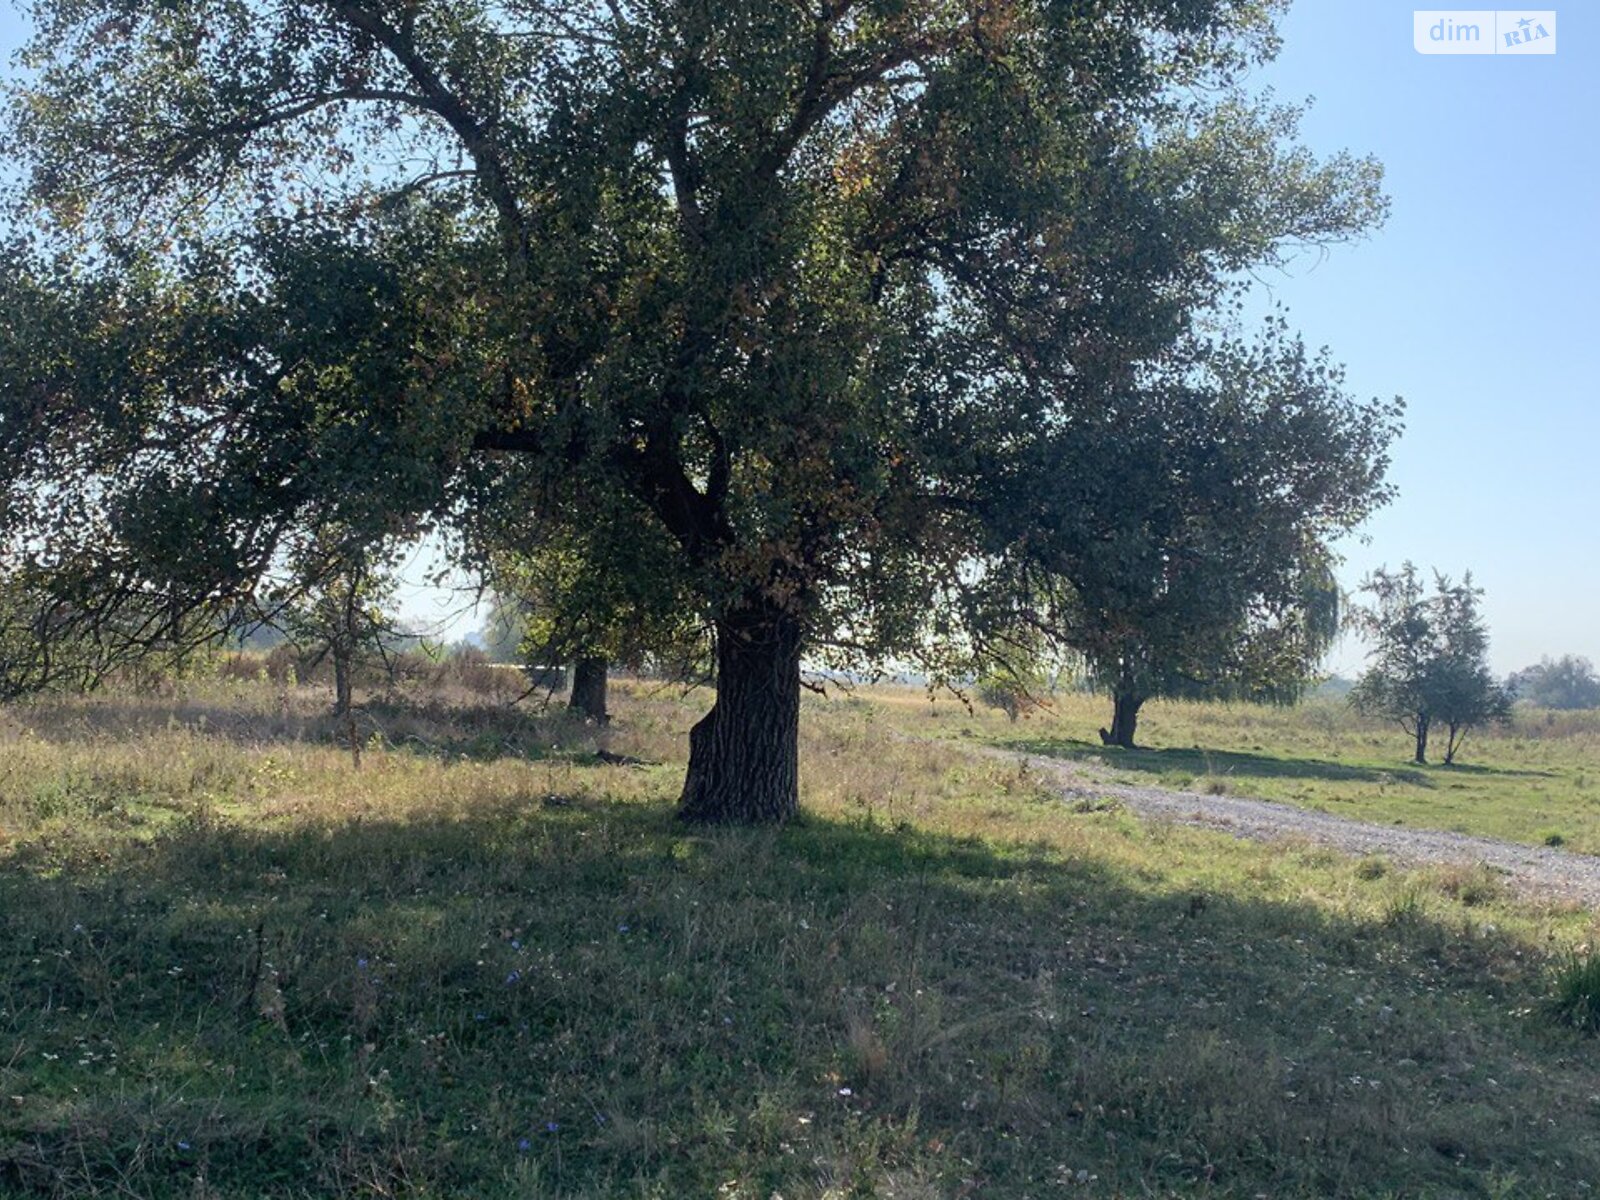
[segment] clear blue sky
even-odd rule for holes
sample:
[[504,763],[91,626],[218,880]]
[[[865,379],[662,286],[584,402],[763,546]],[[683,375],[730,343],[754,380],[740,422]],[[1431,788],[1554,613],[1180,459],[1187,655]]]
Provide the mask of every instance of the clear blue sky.
[[[1385,0],[1299,0],[1283,25],[1284,51],[1265,76],[1284,98],[1316,98],[1303,132],[1313,148],[1371,151],[1384,162],[1394,212],[1379,234],[1270,284],[1310,342],[1330,344],[1358,394],[1402,394],[1409,403],[1407,430],[1394,458],[1399,500],[1369,524],[1370,544],[1348,544],[1347,584],[1372,567],[1407,559],[1458,574],[1469,567],[1484,588],[1496,668],[1508,671],[1548,654],[1575,652],[1600,661],[1600,392],[1593,358],[1600,345],[1600,77],[1594,0],[1558,9],[1558,53],[1552,57],[1422,56],[1412,48],[1412,7]],[[1347,649],[1339,666],[1356,667],[1360,653]]]
[[[1412,47],[1412,7],[1383,0],[1299,0],[1283,25],[1284,53],[1262,78],[1285,99],[1316,98],[1303,132],[1313,149],[1373,152],[1386,164],[1394,214],[1373,238],[1266,280],[1311,344],[1330,344],[1359,394],[1402,394],[1409,403],[1408,429],[1395,455],[1396,503],[1369,524],[1367,542],[1346,545],[1348,586],[1376,565],[1410,559],[1457,574],[1469,567],[1484,588],[1496,669],[1507,672],[1547,654],[1582,653],[1600,662],[1600,390],[1592,359],[1600,344],[1600,70],[1593,0],[1558,10],[1559,51],[1554,57],[1420,56]],[[0,6],[0,50],[8,54],[23,34],[17,14]],[[1359,647],[1345,647],[1331,665],[1348,672],[1359,668]],[[418,593],[407,606],[437,619],[442,605]]]

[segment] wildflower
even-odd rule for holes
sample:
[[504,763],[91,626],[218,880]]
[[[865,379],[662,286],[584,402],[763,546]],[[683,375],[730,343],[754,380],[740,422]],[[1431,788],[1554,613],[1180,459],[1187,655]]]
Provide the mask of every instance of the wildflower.
[[356,964],[359,971],[366,971],[369,967],[369,960],[365,957],[358,957]]
[[516,970],[512,970],[507,976],[505,981],[507,986],[515,985],[520,981],[521,977],[520,972]]
[[483,1012],[475,1012],[474,1017],[475,1021],[481,1022],[486,1020],[486,1014]]
[[853,1090],[849,1087],[842,1087],[838,1089],[838,1094],[842,1097],[851,1097],[853,1094]]
[[177,1147],[180,1151],[187,1152],[191,1149],[190,1143],[184,1140],[177,1141]]
[[531,1140],[525,1137],[520,1139],[517,1144],[518,1151],[522,1153],[528,1153],[531,1149],[532,1145]]
[[626,934],[630,932],[630,926],[626,923],[617,925],[617,931],[622,934]]
[[553,1134],[559,1131],[560,1127],[559,1123],[555,1121],[548,1121],[545,1125],[545,1132]]
[[511,948],[515,950],[521,950],[522,946],[521,942],[519,940],[513,939],[510,943]]

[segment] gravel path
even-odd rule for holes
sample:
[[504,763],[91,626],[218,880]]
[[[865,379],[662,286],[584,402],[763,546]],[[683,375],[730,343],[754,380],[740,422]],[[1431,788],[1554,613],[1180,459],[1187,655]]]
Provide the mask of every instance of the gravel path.
[[1077,800],[1116,799],[1141,816],[1198,826],[1260,841],[1306,840],[1355,855],[1384,855],[1396,861],[1417,864],[1483,864],[1506,876],[1507,882],[1523,891],[1579,901],[1589,907],[1600,907],[1600,858],[1459,833],[1367,823],[1268,801],[1181,791],[1127,783],[1107,770],[1020,752],[996,750],[1052,781],[1062,797]]

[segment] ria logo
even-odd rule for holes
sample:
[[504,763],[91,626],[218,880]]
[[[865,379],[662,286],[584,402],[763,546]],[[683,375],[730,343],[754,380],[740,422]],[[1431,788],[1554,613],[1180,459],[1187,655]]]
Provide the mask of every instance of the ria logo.
[[1554,38],[1544,24],[1531,17],[1523,16],[1517,21],[1515,29],[1505,31],[1501,36],[1506,47],[1531,46],[1534,42],[1549,39],[1553,44]]
[[1414,47],[1421,54],[1554,54],[1556,50],[1556,12],[1551,10],[1418,10],[1414,12]]

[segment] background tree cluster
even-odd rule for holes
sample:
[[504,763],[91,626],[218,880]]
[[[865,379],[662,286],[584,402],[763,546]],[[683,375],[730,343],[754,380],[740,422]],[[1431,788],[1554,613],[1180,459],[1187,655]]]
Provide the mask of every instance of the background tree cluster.
[[1540,663],[1514,673],[1507,681],[1507,689],[1517,699],[1539,707],[1560,710],[1594,709],[1600,706],[1600,678],[1589,660],[1580,656],[1564,655],[1558,659],[1544,658]]

